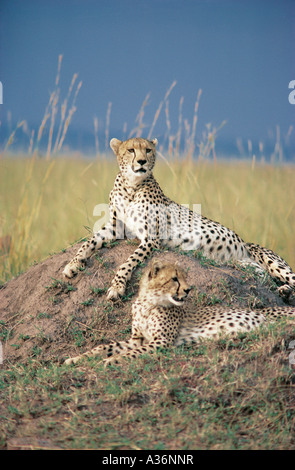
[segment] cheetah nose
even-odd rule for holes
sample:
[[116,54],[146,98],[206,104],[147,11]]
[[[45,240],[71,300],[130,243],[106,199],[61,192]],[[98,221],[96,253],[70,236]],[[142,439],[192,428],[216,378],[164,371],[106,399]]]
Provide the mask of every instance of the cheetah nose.
[[142,159],[141,159],[136,162],[142,166],[146,163],[146,160]]

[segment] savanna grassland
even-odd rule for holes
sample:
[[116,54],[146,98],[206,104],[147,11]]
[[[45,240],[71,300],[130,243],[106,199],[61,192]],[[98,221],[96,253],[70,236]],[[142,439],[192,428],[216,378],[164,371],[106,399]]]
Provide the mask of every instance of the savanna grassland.
[[[46,289],[53,307],[31,309],[29,318],[35,318],[37,334],[32,336],[20,309],[11,315],[12,320],[1,320],[1,342],[10,341],[16,351],[27,345],[28,359],[4,361],[0,375],[0,444],[3,449],[38,449],[42,448],[81,449],[218,449],[295,449],[295,375],[288,358],[291,351],[287,348],[295,337],[294,325],[281,321],[263,330],[230,338],[204,341],[198,346],[171,350],[105,370],[98,360],[89,360],[75,367],[61,365],[63,357],[57,353],[54,360],[42,360],[42,351],[52,348],[61,341],[61,336],[68,338],[69,352],[84,350],[106,339],[127,338],[130,333],[130,320],[125,314],[132,296],[113,306],[101,299],[107,288],[95,289],[91,284],[92,293],[80,300],[59,336],[49,335],[45,325],[57,317],[52,308],[62,307],[61,295],[68,296],[68,289],[77,290],[79,283],[73,287],[49,276]],[[69,158],[41,160],[6,158],[1,162],[1,204],[2,236],[11,236],[10,250],[2,252],[1,277],[3,283],[53,253],[61,250],[88,234],[97,218],[92,215],[96,203],[106,202],[117,170],[116,162],[112,160],[91,161]],[[202,213],[234,229],[246,240],[253,240],[278,251],[291,265],[295,266],[294,247],[294,233],[295,169],[288,166],[254,165],[248,162],[224,163],[173,161],[159,161],[155,173],[162,186],[170,197],[184,204],[201,204]],[[226,281],[221,281],[212,294],[210,289],[195,294],[196,309],[200,305],[238,301],[238,295],[231,292]],[[241,273],[241,283],[248,282],[249,292],[260,281],[250,272]],[[249,294],[248,305],[259,305],[260,294]],[[98,255],[99,264],[108,270],[108,261]],[[72,328],[73,316],[76,322]]]
[[[2,282],[23,271],[33,262],[42,260],[50,253],[58,251],[91,232],[98,218],[92,215],[95,205],[108,202],[108,196],[118,169],[116,161],[110,156],[100,160],[76,159],[70,157],[50,160],[27,158],[5,158],[0,162],[1,208],[1,237],[11,236],[10,252],[1,258],[0,277]],[[200,204],[202,214],[234,230],[245,240],[261,244],[279,253],[291,266],[295,266],[295,250],[294,243],[295,221],[295,167],[286,165],[277,166],[265,164],[253,166],[252,162],[193,162],[185,160],[165,161],[160,159],[156,166],[155,175],[169,197],[178,202],[189,205]]]
[[[174,348],[106,369],[95,357],[70,367],[63,364],[64,358],[113,339],[127,339],[131,332],[130,303],[137,292],[142,266],[136,272],[123,299],[114,303],[106,301],[106,291],[116,268],[134,249],[133,242],[114,243],[112,249],[103,248],[90,262],[85,271],[69,283],[61,278],[61,269],[77,249],[71,245],[90,234],[97,219],[93,214],[95,205],[108,202],[108,195],[118,170],[116,162],[110,154],[100,153],[90,159],[60,151],[75,107],[64,100],[61,110],[61,122],[54,135],[54,120],[59,94],[56,90],[52,95],[38,132],[32,132],[29,151],[24,156],[14,155],[9,141],[0,156],[0,347],[5,359],[0,365],[0,449],[105,449],[129,450],[258,449],[295,449],[295,384],[294,363],[290,359],[295,337],[295,325],[283,319],[266,327],[236,336],[203,341],[189,347]],[[202,214],[234,230],[246,241],[256,242],[277,252],[295,269],[295,169],[293,165],[259,162],[253,155],[245,160],[222,161],[215,146],[216,130],[208,127],[206,137],[195,146],[199,93],[191,125],[179,118],[186,133],[185,150],[181,156],[178,147],[181,133],[170,134],[168,99],[173,83],[158,109],[147,136],[152,136],[161,108],[166,112],[168,151],[160,150],[154,174],[167,195],[181,204],[200,205]],[[186,265],[195,285],[187,301],[196,314],[201,305],[238,305],[250,308],[282,304],[273,282],[267,275],[261,278],[251,269],[233,265],[220,267],[194,253],[173,253],[174,257]],[[41,158],[37,147],[48,122],[50,124],[46,151]],[[137,117],[134,135],[143,136],[145,101]],[[74,75],[68,96],[73,92],[75,101],[80,87]],[[57,88],[61,62],[60,55],[56,82]]]

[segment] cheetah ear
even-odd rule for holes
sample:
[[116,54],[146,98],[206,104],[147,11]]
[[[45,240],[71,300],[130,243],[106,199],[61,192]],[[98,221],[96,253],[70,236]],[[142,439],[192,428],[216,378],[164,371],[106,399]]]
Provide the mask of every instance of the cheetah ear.
[[150,279],[157,276],[157,275],[161,269],[162,269],[163,265],[161,261],[153,261],[152,265],[149,271],[148,278]]
[[158,145],[158,141],[156,138],[150,141],[155,147]]
[[115,138],[112,138],[110,142],[110,146],[114,153],[117,155],[118,149],[122,142],[119,140]]

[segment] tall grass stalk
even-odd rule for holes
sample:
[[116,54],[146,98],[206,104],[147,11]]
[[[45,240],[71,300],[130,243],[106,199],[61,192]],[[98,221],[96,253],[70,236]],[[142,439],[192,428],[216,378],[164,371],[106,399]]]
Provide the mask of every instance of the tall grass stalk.
[[50,120],[46,155],[46,159],[49,161],[53,154],[60,152],[66,136],[66,134],[72,118],[77,109],[75,105],[77,96],[82,85],[82,81],[79,82],[76,88],[70,108],[67,113],[68,106],[70,97],[72,93],[78,74],[74,74],[71,81],[66,98],[62,103],[60,107],[60,121],[54,145],[53,146],[53,141],[56,123],[56,118],[59,111],[59,104],[61,92],[59,86],[62,61],[63,56],[59,54],[57,72],[55,82],[55,90],[51,93],[48,104],[46,108],[45,113],[38,131],[36,144],[34,150],[33,147],[34,133],[31,134],[29,153],[34,152],[36,155],[39,151],[42,137],[46,128],[47,121]]
[[67,117],[64,124],[63,132],[57,147],[57,152],[60,152],[61,149],[69,126],[72,118],[77,109],[75,105],[76,99],[82,85],[82,81],[80,81],[77,86],[73,99],[72,105],[70,109],[69,110]]
[[58,153],[57,152],[59,146],[60,138],[65,119],[68,102],[78,75],[79,74],[75,73],[72,78],[72,79],[68,92],[67,96],[61,106],[61,116],[60,123],[55,143],[54,149],[54,153]]
[[113,103],[109,102],[108,105],[106,117],[106,122],[105,139],[105,148],[107,149],[109,146],[109,133],[110,123],[110,119],[112,104]]
[[198,114],[199,104],[202,92],[202,91],[203,90],[199,89],[196,102],[195,103],[194,113],[192,127],[191,135],[187,138],[188,145],[187,158],[191,160],[193,156],[195,149],[195,141],[196,129],[198,118]]
[[142,137],[142,132],[143,130],[146,126],[143,122],[144,115],[146,106],[147,106],[149,98],[150,98],[150,93],[148,93],[145,98],[141,106],[135,121],[136,126],[132,129],[128,137],[128,138],[137,137]]
[[152,138],[154,129],[164,103],[166,102],[169,96],[173,89],[176,85],[177,82],[175,80],[168,89],[165,95],[163,100],[161,101],[159,106],[156,112],[147,138],[150,139]]
[[13,143],[15,135],[18,129],[20,129],[25,125],[25,121],[24,120],[17,124],[17,125],[15,129],[11,134],[3,150],[0,154],[0,160],[2,159],[7,152],[8,149]]
[[100,156],[99,155],[99,147],[98,130],[98,119],[95,115],[94,120],[94,131],[95,143],[96,157],[99,161]]

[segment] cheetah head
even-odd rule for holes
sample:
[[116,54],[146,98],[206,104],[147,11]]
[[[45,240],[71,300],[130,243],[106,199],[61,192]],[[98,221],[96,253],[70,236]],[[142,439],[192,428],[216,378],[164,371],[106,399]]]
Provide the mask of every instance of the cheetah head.
[[117,157],[118,163],[122,174],[131,186],[136,185],[148,177],[152,172],[155,163],[156,155],[156,147],[158,142],[156,138],[152,141],[141,138],[132,138],[125,141],[121,141],[115,138],[110,141],[110,146]]
[[173,306],[171,305],[181,306],[186,298],[191,289],[186,280],[186,274],[183,269],[173,263],[169,263],[155,260],[152,264],[146,271],[141,281],[139,295],[145,295],[152,299],[156,305],[167,306]]

